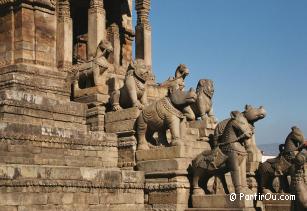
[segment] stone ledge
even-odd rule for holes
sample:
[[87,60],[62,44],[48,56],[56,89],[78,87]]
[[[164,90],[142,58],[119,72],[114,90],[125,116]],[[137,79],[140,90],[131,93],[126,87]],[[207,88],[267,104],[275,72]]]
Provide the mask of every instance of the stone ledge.
[[107,112],[106,115],[105,119],[106,123],[111,123],[119,121],[134,119],[135,119],[139,116],[140,112],[141,111],[137,108],[136,107],[132,108],[124,109],[118,111],[112,112]]
[[28,74],[33,76],[34,75],[45,76],[49,78],[59,79],[64,80],[67,78],[68,73],[63,71],[58,71],[57,68],[52,68],[44,66],[35,65],[31,64],[15,64],[7,66],[3,67],[0,67],[0,75],[10,73],[16,73],[16,72]]
[[0,165],[0,187],[9,187],[14,186],[18,187],[25,186],[52,186],[83,187],[81,186],[90,187],[99,187],[110,188],[114,186],[121,188],[122,187],[144,187],[144,176],[143,172],[120,170],[116,168],[105,169],[101,168],[79,167],[53,166],[24,165],[13,164],[9,165]]
[[145,186],[145,190],[154,191],[161,191],[165,192],[171,190],[173,190],[181,188],[188,189],[190,188],[190,184],[188,183],[181,183],[175,182],[177,183],[172,182],[170,183],[146,183]]
[[147,175],[147,173],[160,172],[164,172],[180,170],[186,170],[187,173],[186,174],[188,173],[187,170],[191,162],[191,159],[187,158],[175,158],[173,159],[164,159],[156,160],[142,161],[138,162],[136,166],[139,171],[144,171]]
[[105,115],[105,124],[106,132],[122,134],[123,133],[134,133],[135,127],[135,122],[140,113],[139,109],[135,107],[136,108],[130,108],[121,110],[114,112],[107,112]]
[[49,98],[57,99],[61,99],[69,103],[70,89],[69,83],[67,83],[67,73],[62,73],[55,70],[55,68],[46,68],[42,66],[26,65],[12,65],[0,68],[0,90],[7,89],[15,90],[17,89],[30,91]]
[[[41,135],[29,135],[21,134],[10,132],[1,132],[0,137],[0,141],[2,142],[6,142],[11,141],[11,142],[16,144],[26,142],[47,143],[54,144],[84,146],[89,147],[93,146],[110,147],[116,147],[118,146],[117,139],[116,137],[106,135],[101,137],[89,136],[85,137],[83,141],[83,139],[76,139],[60,137],[56,137]],[[2,125],[0,123],[0,129]]]
[[154,149],[144,150],[140,150],[136,151],[136,159],[139,163],[141,161],[156,160],[164,159],[181,158],[192,158],[192,147],[190,146],[175,146],[173,147],[166,147]]
[[87,106],[83,104],[74,102],[69,102],[52,99],[47,97],[32,93],[22,91],[10,90],[0,91],[0,105],[3,106],[5,105],[25,108],[56,113],[68,115],[81,117],[85,118]]

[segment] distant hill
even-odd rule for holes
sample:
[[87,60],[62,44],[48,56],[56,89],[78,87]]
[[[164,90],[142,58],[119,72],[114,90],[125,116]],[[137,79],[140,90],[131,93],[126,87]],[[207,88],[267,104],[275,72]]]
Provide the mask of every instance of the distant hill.
[[274,155],[274,156],[278,155],[279,151],[279,144],[281,143],[274,143],[270,144],[264,144],[258,145],[258,148],[264,152],[264,155]]

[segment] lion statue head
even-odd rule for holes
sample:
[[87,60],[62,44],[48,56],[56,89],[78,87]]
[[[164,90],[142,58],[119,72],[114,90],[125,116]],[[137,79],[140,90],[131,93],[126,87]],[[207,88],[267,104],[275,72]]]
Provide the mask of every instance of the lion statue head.
[[213,97],[214,91],[214,84],[212,80],[208,79],[202,79],[198,82],[196,90],[197,94],[199,94],[203,93],[207,95],[210,99]]

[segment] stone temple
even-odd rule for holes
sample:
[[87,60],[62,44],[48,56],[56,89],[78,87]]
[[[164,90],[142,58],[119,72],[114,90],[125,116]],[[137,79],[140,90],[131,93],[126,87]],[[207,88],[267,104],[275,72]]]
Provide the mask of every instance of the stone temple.
[[[243,111],[232,111],[229,118],[218,123],[214,115],[212,101],[214,86],[210,79],[200,79],[195,89],[184,89],[184,82],[190,73],[187,65],[179,64],[173,76],[161,83],[157,83],[152,69],[151,49],[150,0],[64,0],[0,0],[0,211],[52,211],[56,210],[73,211],[122,211],[242,210],[246,211],[267,210],[306,210],[307,202],[304,165],[306,161],[304,138],[299,128],[293,127],[284,144],[280,145],[280,156],[261,164],[261,154],[256,145],[254,123],[266,116],[265,108],[242,105]],[[258,199],[229,200],[230,193],[260,194],[268,192],[276,196],[293,194],[296,200],[279,201]],[[137,11],[137,26],[133,26],[133,10]],[[135,56],[132,50],[135,44]]]

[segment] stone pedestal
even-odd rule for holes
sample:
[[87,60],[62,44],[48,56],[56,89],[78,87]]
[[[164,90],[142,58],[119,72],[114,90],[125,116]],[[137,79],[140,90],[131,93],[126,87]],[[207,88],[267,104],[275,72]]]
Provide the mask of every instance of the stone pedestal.
[[207,118],[203,120],[198,120],[189,122],[189,127],[194,128],[199,130],[199,135],[200,139],[205,140],[203,141],[207,141],[209,140],[209,136],[214,134],[214,130],[216,126],[216,123],[213,123],[211,119],[209,118]]
[[137,142],[135,136],[135,122],[140,113],[139,109],[135,107],[135,108],[124,109],[119,111],[106,113],[105,120],[105,126],[106,132],[113,133],[117,134],[119,141],[118,149],[119,151],[119,161],[118,166],[121,168],[133,168],[135,165],[135,154],[136,146]]
[[173,147],[152,149],[148,150],[141,150],[136,152],[137,165],[135,169],[145,172],[145,202],[147,210],[174,210],[181,211],[187,209],[190,191],[190,184],[188,178],[188,168],[192,159],[192,146],[175,146]]
[[237,211],[257,211],[254,207],[253,200],[244,200],[243,198],[241,201],[239,195],[236,195],[236,200],[232,201],[230,199],[230,195],[207,195],[201,196],[197,195],[193,195],[192,198],[192,204],[193,208],[189,209],[186,210],[189,211],[197,211],[195,210],[204,211],[213,211],[211,210],[218,211],[230,210]]

